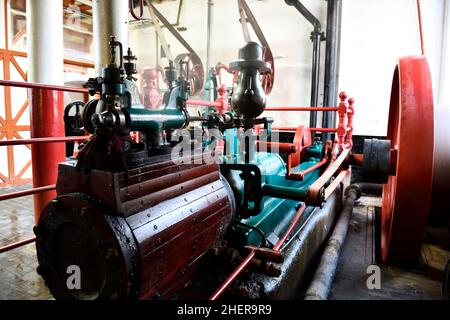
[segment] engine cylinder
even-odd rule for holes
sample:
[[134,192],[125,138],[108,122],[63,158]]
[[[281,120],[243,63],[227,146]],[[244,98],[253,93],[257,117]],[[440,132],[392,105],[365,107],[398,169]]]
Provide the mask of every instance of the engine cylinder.
[[[38,271],[43,277],[52,294],[58,299],[146,299],[171,297],[195,276],[201,257],[209,250],[218,245],[231,223],[235,207],[233,194],[227,182],[221,175],[216,164],[188,165],[184,164],[176,165],[170,161],[145,166],[130,173],[123,179],[116,173],[94,171],[89,174],[75,170],[73,166],[61,164],[58,185],[58,197],[47,205],[35,229],[37,251],[39,263]],[[110,192],[117,195],[113,202],[105,203],[99,194],[103,192]],[[83,187],[90,180],[90,188],[95,179],[95,190]]]

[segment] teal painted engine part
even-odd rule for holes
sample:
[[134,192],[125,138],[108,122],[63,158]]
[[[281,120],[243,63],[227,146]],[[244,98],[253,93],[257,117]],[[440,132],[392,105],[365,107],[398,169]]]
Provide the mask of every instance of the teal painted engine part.
[[[237,221],[230,235],[229,241],[237,247],[252,245],[256,246],[263,245],[273,246],[284,232],[305,198],[308,187],[320,177],[321,169],[317,169],[307,174],[303,181],[290,180],[286,179],[286,164],[279,154],[263,152],[257,152],[254,161],[250,163],[222,164],[221,170],[233,189],[237,205]],[[316,142],[305,151],[304,161],[298,166],[293,168],[294,172],[304,171],[322,160],[324,149],[323,142]]]
[[187,117],[185,111],[181,108],[177,102],[181,94],[179,85],[175,87],[167,94],[169,94],[168,98],[163,108],[159,109],[149,109],[140,103],[139,96],[135,94],[133,89],[134,83],[128,84],[128,85],[132,100],[131,105],[122,109],[126,117],[127,127],[132,131],[140,131],[145,133],[154,132],[159,132],[163,130],[181,128],[187,123]]

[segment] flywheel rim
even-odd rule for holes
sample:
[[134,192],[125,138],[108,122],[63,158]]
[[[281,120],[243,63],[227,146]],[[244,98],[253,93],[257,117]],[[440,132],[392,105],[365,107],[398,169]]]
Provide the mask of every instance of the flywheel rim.
[[397,149],[397,163],[395,176],[390,176],[388,181],[383,187],[382,221],[381,240],[381,257],[384,263],[404,264],[412,264],[416,262],[422,242],[427,221],[431,195],[433,171],[434,145],[434,115],[433,96],[431,84],[431,76],[427,60],[424,56],[401,57],[394,74],[392,88],[387,137],[391,142],[392,147]]

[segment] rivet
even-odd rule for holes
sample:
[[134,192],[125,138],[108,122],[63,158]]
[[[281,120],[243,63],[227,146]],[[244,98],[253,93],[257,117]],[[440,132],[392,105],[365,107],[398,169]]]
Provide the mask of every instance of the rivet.
[[112,248],[109,248],[106,253],[105,257],[107,261],[112,261],[116,259],[119,255],[116,249]]

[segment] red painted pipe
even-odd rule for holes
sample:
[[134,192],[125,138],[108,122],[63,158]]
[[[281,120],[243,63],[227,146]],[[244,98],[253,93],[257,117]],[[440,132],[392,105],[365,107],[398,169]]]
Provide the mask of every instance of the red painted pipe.
[[89,136],[71,136],[67,137],[60,137],[40,138],[24,139],[4,140],[0,140],[0,146],[20,145],[37,144],[47,143],[64,142],[69,142],[80,141],[85,140],[89,138]]
[[217,73],[220,73],[220,70],[223,69],[227,71],[228,73],[233,74],[233,73],[229,68],[229,67],[224,64],[220,63],[216,65],[215,69]]
[[310,128],[310,131],[313,132],[337,132],[337,128]]
[[191,100],[191,99],[186,101],[186,104],[192,106],[199,106],[210,107],[219,108],[223,105],[221,103],[208,101],[204,100]]
[[41,192],[53,190],[56,188],[56,185],[48,185],[50,186],[46,186],[35,188],[33,188],[21,191],[4,194],[0,195],[0,201],[16,198],[30,195],[35,194]]
[[256,141],[256,144],[258,151],[264,146],[267,152],[272,152],[277,149],[279,153],[286,153],[291,154],[297,152],[297,146],[293,144],[289,143],[280,143],[261,141]]
[[0,253],[6,252],[11,250],[25,245],[31,243],[35,241],[36,239],[37,238],[33,237],[31,238],[17,242],[0,247]]
[[[214,293],[208,300],[217,300],[225,291],[231,284],[250,263],[255,255],[255,251],[251,250],[249,254],[241,263],[237,268],[226,280]],[[295,226],[298,222],[303,214],[306,208],[305,202],[302,205],[281,237],[274,246],[273,250],[277,251],[281,251],[282,247],[288,238],[291,234]]]
[[269,107],[264,109],[266,110],[264,111],[336,111],[339,109],[336,107]]
[[27,88],[34,89],[43,89],[59,91],[71,92],[82,93],[88,93],[88,90],[84,88],[70,87],[62,86],[50,85],[33,83],[14,81],[4,80],[0,80],[0,85],[6,86],[17,87]]
[[274,250],[276,251],[280,251],[282,247],[287,240],[291,233],[303,214],[306,208],[306,207],[305,203],[303,203],[292,220],[288,227],[281,238],[278,240],[273,249]]
[[[308,129],[312,132],[337,132],[337,129],[335,128],[310,128]],[[272,130],[283,131],[296,131],[297,129],[297,127],[272,127]]]
[[[31,119],[30,124],[32,138],[40,138],[63,137],[65,133],[63,119],[63,91],[32,89],[29,98]],[[32,156],[33,187],[41,187],[55,184],[57,179],[57,168],[59,163],[65,161],[65,144],[61,142],[55,143],[34,144],[31,146]],[[49,201],[56,197],[56,191],[47,191],[34,195],[35,222],[38,222],[40,214]]]
[[255,251],[253,249],[249,254],[241,263],[237,268],[226,280],[216,291],[216,292],[208,299],[213,301],[220,297],[231,284],[239,275],[249,264],[252,260],[255,255]]

